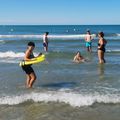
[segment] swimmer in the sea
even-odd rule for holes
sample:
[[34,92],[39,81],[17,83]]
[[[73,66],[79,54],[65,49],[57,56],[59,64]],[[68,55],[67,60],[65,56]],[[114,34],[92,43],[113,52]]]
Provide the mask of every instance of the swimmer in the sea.
[[78,51],[75,56],[73,61],[77,63],[84,62],[86,60],[84,58],[79,51]]

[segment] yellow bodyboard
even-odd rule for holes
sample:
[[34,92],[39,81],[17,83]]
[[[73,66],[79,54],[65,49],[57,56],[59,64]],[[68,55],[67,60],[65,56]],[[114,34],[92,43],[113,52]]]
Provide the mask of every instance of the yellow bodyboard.
[[29,65],[32,64],[36,64],[44,61],[45,59],[45,55],[42,55],[37,57],[30,59],[32,60],[26,61],[21,61],[19,64],[19,66]]

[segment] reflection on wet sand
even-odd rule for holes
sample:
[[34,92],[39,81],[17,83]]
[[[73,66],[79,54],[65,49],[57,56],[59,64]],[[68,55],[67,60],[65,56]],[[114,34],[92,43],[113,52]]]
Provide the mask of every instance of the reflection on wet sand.
[[98,68],[98,72],[100,80],[103,80],[104,79],[105,69],[105,65],[103,64],[99,64]]

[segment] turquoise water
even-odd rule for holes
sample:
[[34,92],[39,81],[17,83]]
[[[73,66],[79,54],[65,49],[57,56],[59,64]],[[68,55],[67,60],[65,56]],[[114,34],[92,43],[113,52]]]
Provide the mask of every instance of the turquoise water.
[[[120,108],[120,80],[119,76],[120,66],[120,47],[119,43],[120,39],[120,26],[88,26],[84,26],[0,26],[0,84],[0,116],[2,120],[34,120],[66,120],[71,119],[80,120],[97,120],[101,119],[110,120],[119,120]],[[37,75],[37,79],[34,85],[33,89],[27,90],[24,85],[25,83],[25,74],[19,66],[18,64],[23,58],[27,43],[30,41],[35,41],[36,47],[34,52],[36,56],[39,52],[43,52],[42,39],[42,34],[47,31],[51,32],[50,33],[49,38],[49,52],[45,53],[46,57],[46,61],[40,64],[32,65]],[[105,56],[107,63],[103,65],[98,65],[97,49],[97,45],[98,39],[95,34],[101,31],[105,31],[105,37],[108,42],[106,49],[107,49]],[[87,53],[85,48],[84,35],[87,29],[90,29],[94,37],[93,44],[93,53]],[[77,64],[72,61],[75,54],[79,50],[82,54],[88,61],[88,62]]]

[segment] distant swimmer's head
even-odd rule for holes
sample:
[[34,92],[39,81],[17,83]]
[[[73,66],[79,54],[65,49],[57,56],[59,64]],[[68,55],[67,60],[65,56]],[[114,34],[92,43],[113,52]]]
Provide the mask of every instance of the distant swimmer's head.
[[98,37],[102,37],[103,38],[104,37],[104,33],[103,32],[99,32],[98,35]]
[[87,34],[91,34],[89,29],[88,31],[87,29]]
[[50,32],[45,32],[45,35],[48,35],[49,33]]
[[77,56],[81,56],[81,54],[79,50],[76,54]]
[[35,47],[35,43],[34,42],[30,42],[29,41],[28,46],[31,46]]
[[35,47],[35,43],[34,42],[30,42],[29,41],[28,46],[30,49],[34,49]]

